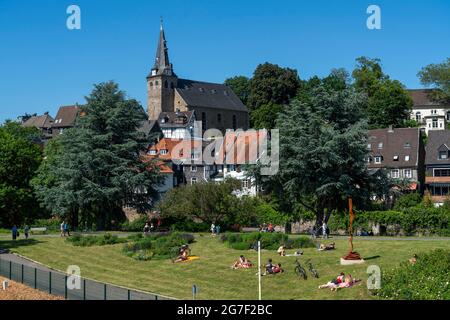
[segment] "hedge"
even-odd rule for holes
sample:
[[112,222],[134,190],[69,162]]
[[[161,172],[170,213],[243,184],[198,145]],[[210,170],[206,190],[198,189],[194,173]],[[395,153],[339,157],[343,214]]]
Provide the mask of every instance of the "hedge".
[[294,239],[290,239],[286,234],[278,233],[264,233],[254,232],[252,233],[243,234],[229,233],[224,233],[221,237],[221,241],[227,244],[231,248],[237,250],[241,250],[256,249],[256,245],[257,241],[261,241],[261,249],[276,250],[282,245],[283,245],[288,249],[312,247],[316,247],[314,243],[309,237],[299,237]]
[[[450,235],[450,211],[442,208],[433,208],[413,207],[411,208],[406,208],[400,211],[359,211],[355,211],[356,217],[353,225],[355,229],[369,229],[369,223],[376,223],[382,225],[395,225],[400,227],[407,235],[416,232],[425,232],[433,234],[446,235]],[[348,228],[349,219],[348,214],[341,213],[332,215],[328,223],[330,230],[335,231]]]
[[449,277],[450,271],[450,250],[439,249],[426,253],[418,253],[417,261],[414,265],[406,261],[402,263],[398,267],[382,273],[380,289],[374,291],[374,294],[384,299],[403,300],[450,300],[450,281]]

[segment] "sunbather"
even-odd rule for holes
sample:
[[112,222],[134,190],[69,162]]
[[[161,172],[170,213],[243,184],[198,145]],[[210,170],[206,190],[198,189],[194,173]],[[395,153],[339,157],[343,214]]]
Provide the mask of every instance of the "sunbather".
[[332,243],[327,245],[323,244],[320,244],[319,249],[317,250],[321,251],[330,250],[334,250],[335,248],[335,244],[334,242]]
[[172,262],[179,262],[186,261],[188,259],[189,253],[189,249],[188,245],[183,245],[180,249],[178,257]]
[[280,246],[277,251],[277,253],[281,256],[286,256],[286,251],[284,246]]
[[244,268],[248,268],[252,267],[252,265],[251,261],[250,261],[242,255],[241,255],[239,259],[232,265],[232,269]]

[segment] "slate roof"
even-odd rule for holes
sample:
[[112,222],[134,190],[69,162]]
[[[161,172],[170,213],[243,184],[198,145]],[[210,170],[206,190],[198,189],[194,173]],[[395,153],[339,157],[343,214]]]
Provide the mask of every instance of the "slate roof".
[[[182,128],[187,126],[191,121],[194,116],[194,111],[187,111],[183,112],[161,112],[159,116],[158,123],[161,128],[165,128],[167,127],[172,128],[177,127]],[[181,120],[184,116],[185,122],[179,122],[178,123],[177,118]]]
[[76,119],[78,115],[80,108],[79,106],[63,106],[61,107],[60,107],[54,121],[53,127],[56,128],[73,127],[75,124]]
[[447,149],[448,151],[450,148],[450,130],[429,130],[428,135],[426,148],[426,152],[425,163],[427,165],[440,165],[438,164],[450,165],[450,159],[444,159],[438,160],[439,152],[440,149],[443,150]]
[[429,95],[433,90],[434,89],[410,89],[406,91],[408,91],[413,101],[413,108],[427,108],[435,106],[435,107],[439,106],[443,105],[438,102],[432,101]]
[[23,123],[24,128],[25,127],[29,127],[44,128],[51,128],[54,121],[54,120],[50,115],[46,114],[39,116],[33,116]]
[[196,81],[183,79],[179,79],[176,90],[184,100],[189,107],[201,107],[223,109],[237,111],[248,112],[247,108],[232,90],[231,88],[224,84],[220,84]]
[[[391,130],[387,128],[388,129],[381,129],[369,130],[369,139],[368,144],[371,144],[370,152],[371,158],[380,154],[383,158],[381,164],[375,164],[373,158],[368,165],[368,168],[372,169],[377,168],[399,168],[403,167],[408,168],[413,167],[418,165],[419,148],[420,138],[420,132],[419,128],[395,128]],[[405,156],[409,156],[409,161],[405,161]],[[398,156],[398,161],[394,160],[394,156]],[[382,148],[379,148],[379,143],[382,143]]]
[[155,120],[143,120],[137,130],[146,134],[150,134],[148,133],[155,131],[153,132],[161,131],[157,121]]

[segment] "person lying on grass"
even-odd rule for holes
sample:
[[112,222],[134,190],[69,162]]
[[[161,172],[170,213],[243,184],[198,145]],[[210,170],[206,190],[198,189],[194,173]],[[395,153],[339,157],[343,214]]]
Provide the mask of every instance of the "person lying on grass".
[[341,288],[348,288],[352,286],[356,283],[360,281],[360,280],[353,279],[353,278],[350,274],[344,277],[344,273],[340,272],[342,273],[335,279],[334,279],[326,284],[322,285],[319,286],[319,289],[328,288],[332,291],[336,291]]
[[246,258],[242,255],[241,255],[239,259],[233,264],[231,268],[234,269],[244,268],[246,269],[252,267],[252,265],[251,261]]
[[323,244],[320,244],[319,249],[317,250],[321,251],[330,250],[334,250],[335,248],[335,244],[334,242],[332,243],[327,245]]
[[172,261],[175,262],[182,262],[188,260],[189,254],[189,246],[187,245],[183,245],[180,249],[179,254],[176,260]]

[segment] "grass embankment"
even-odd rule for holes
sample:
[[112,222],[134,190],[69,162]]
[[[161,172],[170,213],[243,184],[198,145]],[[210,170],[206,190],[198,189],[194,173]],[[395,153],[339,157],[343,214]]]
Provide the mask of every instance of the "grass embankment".
[[[0,240],[0,247],[6,248],[59,270],[66,270],[68,265],[78,265],[81,269],[82,276],[124,286],[184,299],[191,299],[191,288],[194,283],[199,289],[197,299],[258,299],[257,269],[233,270],[229,266],[242,254],[246,255],[252,262],[257,263],[257,252],[253,250],[236,250],[228,248],[217,238],[213,238],[209,235],[197,234],[195,243],[191,245],[193,255],[198,255],[200,259],[187,263],[174,264],[169,260],[138,261],[128,257],[122,253],[123,244],[106,246],[76,247],[60,238],[42,237],[27,240],[19,240],[14,245],[9,241]],[[348,244],[346,239],[329,240],[328,242],[335,241],[337,250],[333,251],[320,252],[313,248],[303,248],[304,254],[299,261],[311,258],[320,275],[319,280],[309,277],[306,281],[298,279],[294,272],[295,257],[278,257],[275,251],[263,250],[262,255],[263,264],[269,258],[281,263],[286,273],[262,278],[262,299],[372,299],[366,288],[367,270],[368,265],[378,265],[381,269],[394,267],[408,259],[415,253],[428,251],[435,248],[450,248],[450,240],[421,240],[401,241],[393,239],[391,240],[354,240],[355,248],[366,260],[366,264],[353,266],[340,266],[339,258],[347,253]],[[318,285],[327,282],[341,270],[363,280],[361,284],[355,287],[334,292],[325,289],[317,290]]]

